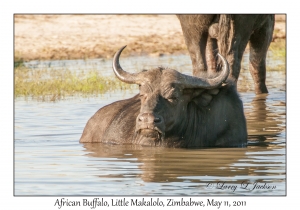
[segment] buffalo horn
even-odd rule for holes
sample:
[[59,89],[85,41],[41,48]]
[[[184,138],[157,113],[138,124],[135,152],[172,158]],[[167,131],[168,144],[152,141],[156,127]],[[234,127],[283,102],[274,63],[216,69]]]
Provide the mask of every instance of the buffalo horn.
[[223,56],[218,53],[218,56],[221,58],[222,62],[222,71],[219,76],[218,76],[214,78],[200,78],[192,76],[184,75],[182,73],[180,81],[182,85],[186,88],[200,88],[211,89],[219,87],[227,78],[229,74],[229,65],[227,61]]
[[122,81],[126,83],[133,84],[137,84],[137,74],[131,73],[129,73],[123,70],[119,63],[119,59],[120,55],[126,46],[127,45],[125,45],[116,52],[113,59],[113,65],[112,63],[113,70],[116,76]]

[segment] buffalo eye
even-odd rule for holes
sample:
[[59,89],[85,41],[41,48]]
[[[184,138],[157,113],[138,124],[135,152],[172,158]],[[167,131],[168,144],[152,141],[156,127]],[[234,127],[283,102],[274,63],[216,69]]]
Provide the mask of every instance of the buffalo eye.
[[178,98],[175,96],[170,96],[172,97],[168,97],[167,100],[172,103],[178,102],[177,101]]

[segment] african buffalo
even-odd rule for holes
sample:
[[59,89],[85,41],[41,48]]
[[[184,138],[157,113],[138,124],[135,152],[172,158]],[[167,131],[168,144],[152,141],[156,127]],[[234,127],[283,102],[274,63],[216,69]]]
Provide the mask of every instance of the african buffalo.
[[231,71],[230,76],[233,80],[237,82],[240,72],[242,56],[249,40],[250,54],[250,71],[254,81],[256,94],[264,93],[268,93],[268,91],[265,83],[266,75],[266,54],[271,41],[274,28],[274,23],[275,15],[270,14],[262,15],[254,14],[256,15],[216,15],[210,14],[208,15],[177,15],[180,22],[185,40],[192,62],[194,76],[199,76],[200,72],[205,71],[215,71],[216,69],[215,55],[218,51],[228,60]]
[[119,63],[119,57],[121,53],[126,46],[123,46],[115,55],[113,59],[113,70],[118,79],[126,83],[139,85],[140,93],[132,98],[115,102],[104,107],[99,110],[91,117],[86,126],[81,137],[80,142],[99,142],[117,144],[132,144],[154,146],[179,147],[187,148],[198,147],[244,147],[247,143],[247,134],[246,123],[243,109],[243,105],[237,93],[235,85],[226,80],[229,74],[229,66],[227,61],[220,55],[223,65],[222,70],[218,75],[213,78],[201,78],[185,75],[171,69],[161,67],[138,73],[130,73],[123,70]]

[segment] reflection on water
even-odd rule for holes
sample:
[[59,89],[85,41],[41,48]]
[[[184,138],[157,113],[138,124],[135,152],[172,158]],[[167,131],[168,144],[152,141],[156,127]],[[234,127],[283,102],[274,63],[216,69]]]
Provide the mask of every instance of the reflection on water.
[[[286,136],[285,131],[286,117],[285,71],[268,71],[267,82],[270,94],[256,96],[253,92],[253,86],[250,74],[247,69],[242,69],[239,84],[239,91],[244,104],[247,122],[249,146],[244,148],[181,149],[144,147],[131,145],[112,145],[92,143],[79,144],[79,139],[82,131],[88,119],[102,106],[122,98],[127,98],[134,95],[136,91],[126,93],[122,92],[115,92],[98,97],[84,98],[73,98],[55,102],[48,102],[26,101],[18,97],[15,102],[15,195],[190,195],[286,195]],[[162,64],[178,69],[190,69],[188,56],[177,57],[154,58],[150,59],[164,59]],[[111,72],[111,65],[108,70],[102,72]],[[127,61],[127,65],[131,64]]]

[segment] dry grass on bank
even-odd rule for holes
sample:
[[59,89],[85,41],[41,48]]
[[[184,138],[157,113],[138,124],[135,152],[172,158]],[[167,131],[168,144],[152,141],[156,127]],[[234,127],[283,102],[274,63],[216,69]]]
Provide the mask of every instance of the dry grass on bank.
[[[122,55],[126,56],[131,55],[151,54],[153,55],[183,53],[187,54],[187,49],[185,45],[179,21],[175,15],[14,15],[15,27],[15,61],[43,60],[72,59],[101,58],[109,58],[113,56],[114,52],[122,46],[128,45],[127,49]],[[273,40],[285,38],[285,15],[276,15],[276,22]]]

